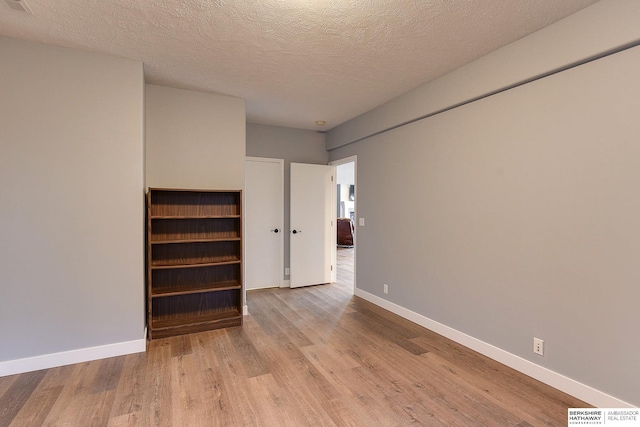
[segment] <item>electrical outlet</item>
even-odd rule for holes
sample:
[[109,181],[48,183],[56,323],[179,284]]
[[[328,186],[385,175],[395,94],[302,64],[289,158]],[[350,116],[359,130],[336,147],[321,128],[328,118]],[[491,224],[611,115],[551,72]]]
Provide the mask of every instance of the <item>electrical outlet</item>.
[[290,275],[290,268],[285,268],[285,275]]
[[365,219],[361,217],[359,219],[359,226],[365,226]]
[[533,337],[533,352],[542,356],[544,355],[544,340],[537,338]]
[[387,284],[383,284],[383,290],[384,294],[388,294],[388,286]]

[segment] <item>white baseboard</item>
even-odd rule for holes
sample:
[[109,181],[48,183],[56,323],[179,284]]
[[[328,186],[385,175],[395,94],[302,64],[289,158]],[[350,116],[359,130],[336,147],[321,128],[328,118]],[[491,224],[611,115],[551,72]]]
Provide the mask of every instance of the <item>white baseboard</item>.
[[360,289],[355,289],[355,295],[452,340],[516,370],[599,408],[614,408],[635,407],[633,405],[560,374],[487,343],[419,314]]
[[283,288],[290,288],[290,280],[283,280],[280,287]]
[[146,352],[146,338],[142,339],[93,347],[43,355],[20,359],[0,362],[0,377],[56,367],[78,363],[141,352]]
[[247,316],[248,314],[248,306],[245,304],[243,307],[243,316]]

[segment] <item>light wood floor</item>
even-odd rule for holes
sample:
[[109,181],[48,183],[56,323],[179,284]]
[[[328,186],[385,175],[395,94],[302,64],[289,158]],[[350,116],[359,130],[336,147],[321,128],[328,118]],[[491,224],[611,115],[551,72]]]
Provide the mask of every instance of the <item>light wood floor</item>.
[[248,297],[249,313],[242,327],[152,341],[147,352],[18,375],[0,378],[0,426],[116,426],[121,425],[232,426],[402,426],[414,424],[432,426],[507,426],[566,425],[567,408],[588,406],[582,402],[514,371],[442,337],[353,296],[351,284],[339,283],[298,289],[274,289],[250,291]]
[[353,293],[354,277],[354,248],[343,248],[337,247],[337,262],[336,279],[338,283],[346,285]]

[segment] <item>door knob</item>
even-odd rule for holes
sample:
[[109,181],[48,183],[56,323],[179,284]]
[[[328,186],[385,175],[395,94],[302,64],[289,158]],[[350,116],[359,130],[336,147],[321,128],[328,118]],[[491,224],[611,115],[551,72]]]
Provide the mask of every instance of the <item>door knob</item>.
[[294,230],[296,229],[292,230],[293,235],[294,234],[300,233],[303,231],[301,230]]
[[275,233],[278,233],[280,231],[277,227],[276,229],[269,230]]

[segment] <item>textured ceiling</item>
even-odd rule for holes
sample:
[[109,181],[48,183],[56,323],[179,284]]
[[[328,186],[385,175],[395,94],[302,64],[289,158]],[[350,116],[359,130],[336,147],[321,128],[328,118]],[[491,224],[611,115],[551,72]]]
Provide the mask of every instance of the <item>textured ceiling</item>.
[[[232,95],[246,99],[248,120],[252,122],[300,128],[327,130],[424,83],[592,4],[597,0],[166,0],[26,0],[34,15],[12,10],[4,1],[0,1],[0,35],[142,60],[147,83]],[[315,120],[327,120],[324,127],[315,126]]]

